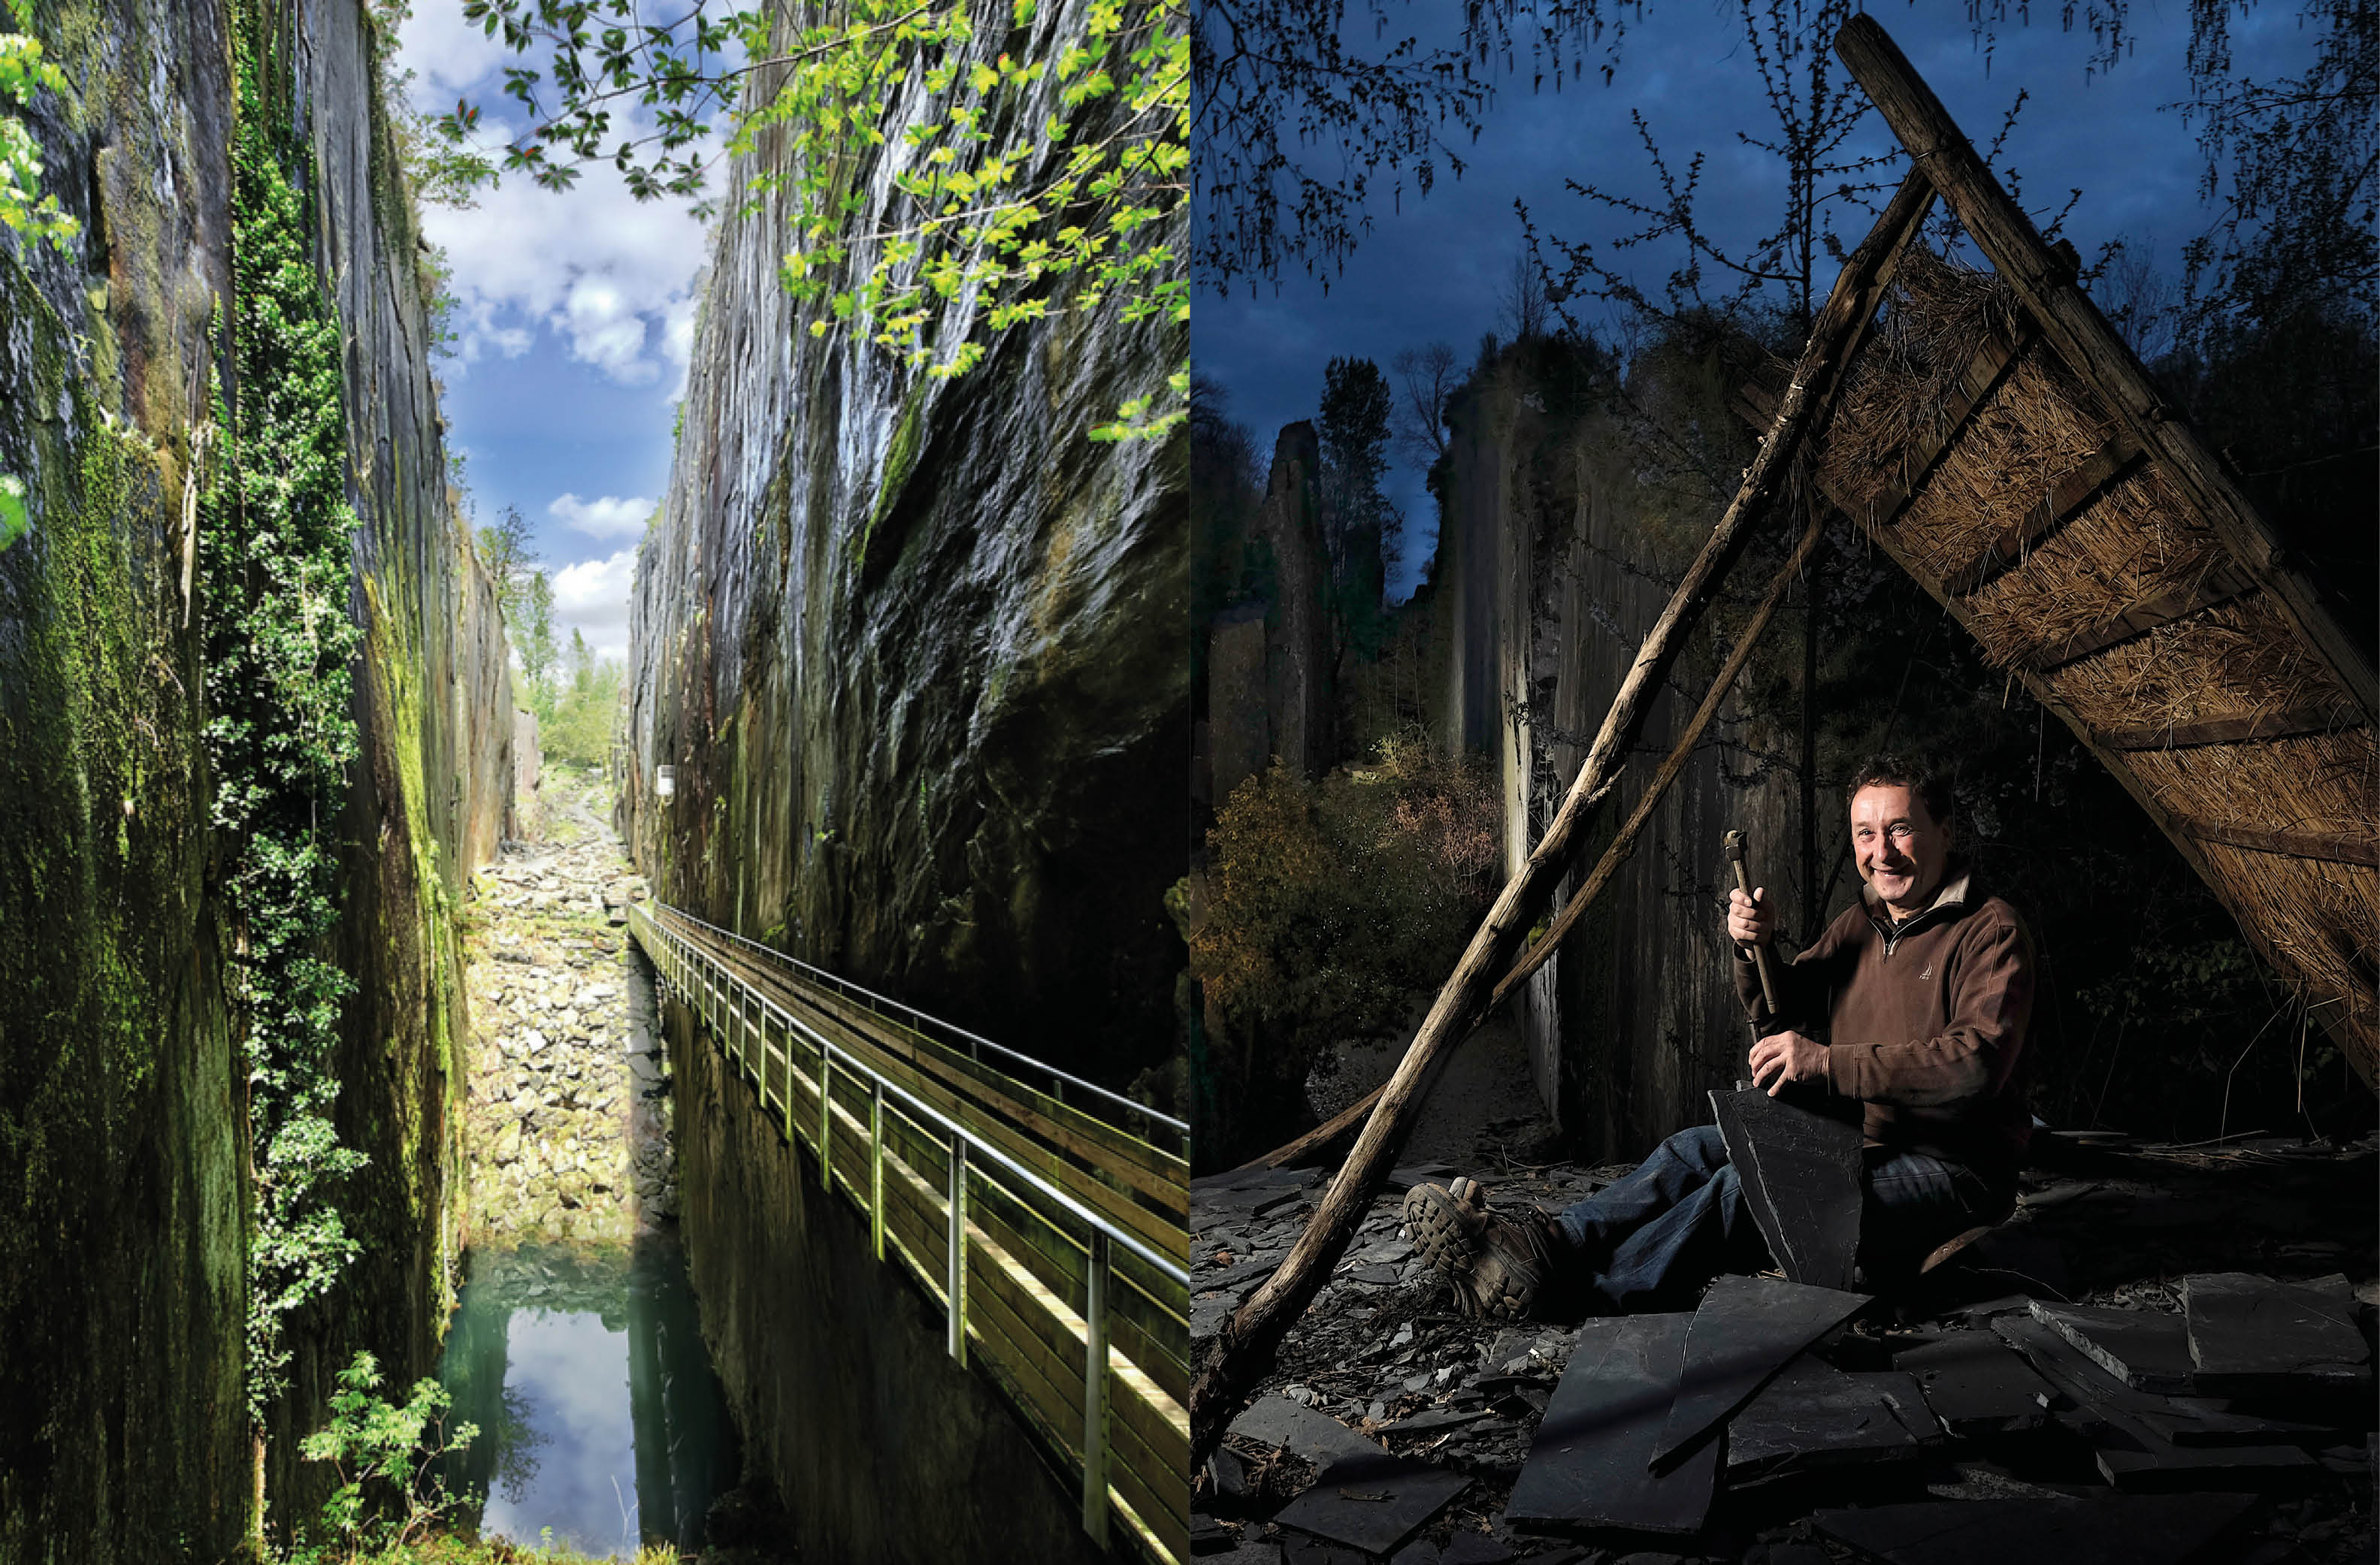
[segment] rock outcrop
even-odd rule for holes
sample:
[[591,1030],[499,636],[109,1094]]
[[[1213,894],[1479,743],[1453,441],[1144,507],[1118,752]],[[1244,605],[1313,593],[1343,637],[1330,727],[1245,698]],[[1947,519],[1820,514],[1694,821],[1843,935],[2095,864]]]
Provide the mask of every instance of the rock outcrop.
[[[1549,395],[1518,348],[1475,380],[1449,412],[1453,434],[1433,598],[1434,629],[1449,657],[1440,695],[1447,738],[1496,758],[1502,783],[1504,871],[1517,870],[1559,804],[1681,569],[1718,513],[1689,486],[1647,484],[1620,421]],[[1520,996],[1538,1090],[1564,1133],[1587,1158],[1634,1158],[1675,1127],[1706,1119],[1702,1094],[1742,1075],[1746,1031],[1726,967],[1721,920],[1730,873],[1720,850],[1726,830],[1745,830],[1769,886],[1788,885],[1787,845],[1800,841],[1795,784],[1746,758],[1747,719],[1730,710],[1668,793],[1633,853],[1593,911]],[[1647,772],[1702,695],[1690,671],[1658,698],[1645,728]],[[1609,824],[1587,840],[1556,896],[1567,900],[1611,835]],[[1635,802],[1633,782],[1606,812],[1614,825]]]
[[[1161,391],[1187,348],[1178,327],[1123,322],[1115,307],[998,334],[982,364],[961,379],[935,381],[849,331],[810,334],[824,307],[796,307],[779,277],[789,237],[785,199],[773,191],[721,222],[710,266],[670,490],[639,559],[633,609],[629,758],[622,784],[623,831],[659,898],[1066,1067],[1121,1086],[1172,1052],[1172,983],[1183,959],[1161,898],[1184,867],[1183,798],[1188,769],[1186,442],[1095,443],[1087,434],[1127,399]],[[1081,2],[1041,8],[1024,40],[987,25],[973,48],[1028,57],[1082,21]],[[849,220],[862,233],[886,220],[884,171],[862,168],[852,178],[871,203]],[[726,176],[733,188],[786,174],[769,140]],[[1029,103],[999,118],[998,136],[1040,124],[1041,109]],[[887,148],[901,150],[911,97],[885,127]],[[674,798],[655,796],[659,766],[675,768]]]
[[[71,254],[12,244],[0,261],[0,469],[24,484],[29,531],[0,556],[0,1559],[105,1561],[231,1556],[253,1524],[252,1437],[244,1400],[248,1167],[245,1091],[207,748],[204,648],[210,609],[191,570],[213,406],[229,363],[233,28],[247,8],[117,0],[40,7],[35,23],[70,85],[24,110],[42,146],[45,185],[85,226]],[[371,1161],[336,1197],[363,1249],[329,1301],[300,1319],[292,1389],[269,1417],[268,1487],[276,1517],[295,1515],[322,1481],[297,1482],[296,1434],[317,1425],[329,1374],[362,1345],[405,1379],[428,1369],[452,1247],[447,1199],[456,1045],[465,1025],[453,910],[468,858],[494,843],[509,767],[504,643],[492,592],[449,509],[409,210],[374,99],[372,43],[358,0],[308,0],[285,20],[303,44],[284,54],[310,133],[318,263],[343,325],[349,496],[359,517],[349,610],[366,629],[352,707],[362,741],[339,820],[340,916],[329,952],[358,984],[341,1016],[339,1133]]]

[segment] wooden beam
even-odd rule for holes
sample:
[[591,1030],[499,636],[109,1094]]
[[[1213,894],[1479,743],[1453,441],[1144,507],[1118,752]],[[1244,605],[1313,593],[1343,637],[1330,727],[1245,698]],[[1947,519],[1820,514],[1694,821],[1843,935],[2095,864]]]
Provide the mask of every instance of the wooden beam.
[[1280,1343],[1330,1275],[1366,1214],[1451,1051],[1486,1013],[1493,980],[1508,966],[1570,864],[1573,840],[1581,825],[1618,783],[1630,751],[1674,662],[1787,479],[1809,430],[1825,419],[1845,370],[1864,340],[1898,255],[1917,231],[1933,198],[1926,177],[1912,171],[1846,265],[1815,323],[1767,434],[1736,493],[1646,637],[1556,816],[1521,869],[1508,880],[1440,990],[1354,1146],[1289,1256],[1225,1323],[1205,1355],[1191,1392],[1192,1472],[1203,1464],[1274,1361]]
[[2128,752],[2162,750],[2213,745],[2239,743],[2326,733],[2364,726],[2362,715],[2349,703],[2334,702],[2178,724],[2149,725],[2102,732],[2096,741],[2109,749]]
[[1939,462],[1962,435],[1973,416],[1999,383],[2035,334],[2028,324],[2013,337],[1994,331],[1977,350],[1945,404],[1949,416],[1942,428],[1912,441],[1899,467],[1899,479],[1856,515],[1870,529],[1895,525]]
[[2035,651],[2021,661],[2022,667],[2046,674],[2219,604],[2233,601],[2254,589],[2230,562],[2226,561],[2192,583],[2163,589],[2125,608],[2110,619]]
[[2094,392],[2223,540],[2249,581],[2272,593],[2302,642],[2326,662],[2340,686],[2372,717],[2380,718],[2380,685],[2367,650],[2333,620],[2238,482],[2168,406],[2138,360],[2078,287],[2070,268],[2046,248],[2024,213],[1998,185],[1936,96],[1879,24],[1864,14],[1851,17],[1836,37],[1837,53],[1999,273],[2012,285],[2058,356]]
[[2369,839],[2352,839],[2321,834],[2289,832],[2231,827],[2219,827],[2184,821],[2181,829],[2197,841],[2249,850],[2343,864],[2380,867],[2380,844]]
[[2107,488],[2139,465],[2144,455],[2138,444],[2120,433],[2059,479],[2025,516],[2003,529],[1971,563],[1945,577],[1945,589],[1959,597],[1972,594],[2022,561],[2033,549],[2081,514]]

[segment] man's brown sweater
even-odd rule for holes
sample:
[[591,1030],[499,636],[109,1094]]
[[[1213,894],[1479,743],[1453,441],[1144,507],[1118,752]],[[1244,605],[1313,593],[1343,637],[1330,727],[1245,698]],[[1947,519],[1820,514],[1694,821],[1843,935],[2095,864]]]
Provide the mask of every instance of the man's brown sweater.
[[[1863,1100],[1867,1143],[1928,1153],[1968,1165],[1997,1187],[2010,1187],[2029,1139],[2031,1123],[2020,1063],[2035,992],[2035,964],[2032,940],[2012,908],[1999,898],[1975,899],[1969,874],[1956,863],[1931,906],[1897,926],[1869,891],[1777,975],[1783,1022],[1808,1030],[1818,1016],[1829,1018],[1828,1087],[1832,1096]],[[1756,969],[1749,953],[1739,948],[1734,970],[1739,992],[1756,1016],[1763,1010]]]

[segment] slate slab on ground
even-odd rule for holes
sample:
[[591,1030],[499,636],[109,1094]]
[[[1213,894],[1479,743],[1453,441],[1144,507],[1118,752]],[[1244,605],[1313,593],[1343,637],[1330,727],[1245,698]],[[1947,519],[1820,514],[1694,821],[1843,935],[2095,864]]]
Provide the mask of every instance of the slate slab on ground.
[[1231,1423],[1227,1432],[1281,1449],[1321,1467],[1343,1459],[1385,1456],[1385,1449],[1337,1420],[1278,1394],[1259,1399]]
[[1505,1510],[1509,1522],[1537,1527],[1607,1527],[1680,1535],[1701,1530],[1716,1490],[1718,1443],[1706,1442],[1666,1474],[1648,1469],[1682,1372],[1690,1314],[1674,1313],[1590,1319],[1583,1325],[1567,1366],[1540,1424]]
[[2135,1389],[2168,1395],[2191,1395],[2196,1389],[2185,1321],[2180,1316],[2150,1311],[2077,1305],[2053,1305],[2035,1300],[2029,1312],[2111,1374]]
[[2178,1444],[2157,1432],[2145,1415],[2177,1412],[2172,1400],[2126,1387],[2054,1330],[2029,1316],[2007,1316],[1993,1322],[1994,1329],[2016,1346],[2082,1413],[2096,1448],[2095,1463],[2109,1484],[2125,1492],[2163,1493],[2206,1490],[2255,1491],[2302,1485],[2322,1470],[2320,1463],[2294,1446],[2276,1445],[2216,1447]]
[[2096,1565],[2206,1565],[2233,1557],[2229,1535],[2254,1503],[2252,1497],[2231,1494],[2068,1500],[2027,1499],[1937,1502],[1847,1510],[1818,1510],[1812,1519],[1817,1530],[1889,1565],[2010,1565],[2010,1561],[2090,1561]]
[[1905,1459],[1941,1443],[1941,1431],[1930,1414],[1914,1377],[1905,1372],[1846,1372],[1805,1353],[1792,1359],[1728,1423],[1724,1463],[1730,1483],[1790,1469]]
[[1894,1354],[1893,1366],[1914,1376],[1931,1411],[1955,1434],[2022,1433],[2045,1424],[2055,1391],[2013,1348],[1988,1328],[1955,1331],[1939,1341]]
[[1780,1268],[1794,1281],[1818,1287],[1846,1291],[1852,1285],[1864,1193],[1860,1128],[1773,1098],[1762,1088],[1709,1094],[1718,1127],[1744,1193],[1746,1204]]
[[1388,1555],[1469,1485],[1469,1479],[1439,1464],[1375,1451],[1365,1455],[1351,1455],[1332,1462],[1310,1486],[1275,1515],[1274,1522],[1377,1555]]
[[2186,1277],[2182,1291],[2189,1345],[2200,1389],[2215,1394],[2269,1393],[2361,1389],[2370,1385],[2369,1348],[2356,1321],[2356,1299],[2290,1285],[2252,1274],[2233,1272]]
[[1674,1465],[1680,1455],[1708,1436],[1794,1355],[1870,1302],[1870,1296],[1772,1278],[1723,1275],[1711,1284],[1690,1319],[1680,1380],[1651,1456],[1657,1467]]

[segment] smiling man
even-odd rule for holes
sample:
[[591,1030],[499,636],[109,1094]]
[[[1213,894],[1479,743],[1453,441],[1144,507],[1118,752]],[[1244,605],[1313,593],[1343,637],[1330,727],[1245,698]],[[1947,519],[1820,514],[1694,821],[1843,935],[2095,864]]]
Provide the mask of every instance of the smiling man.
[[[1983,894],[1955,847],[1950,791],[1943,782],[1899,757],[1877,757],[1852,779],[1849,800],[1852,845],[1864,894],[1779,974],[1779,1017],[1767,1018],[1753,951],[1773,941],[1776,920],[1764,891],[1730,892],[1727,921],[1738,991],[1764,1032],[1748,1057],[1755,1086],[1857,1102],[1864,1122],[1866,1195],[1860,1256],[1871,1280],[1908,1273],[1939,1242],[2010,1211],[2031,1123],[2020,1066],[2035,987],[2031,938],[2009,904]],[[1403,1208],[1415,1239],[1471,1313],[1511,1318],[1572,1306],[1595,1314],[1684,1307],[1718,1272],[1760,1270],[1769,1260],[1716,1126],[1696,1126],[1671,1135],[1630,1175],[1551,1219],[1499,1217],[1475,1181],[1415,1187]]]

